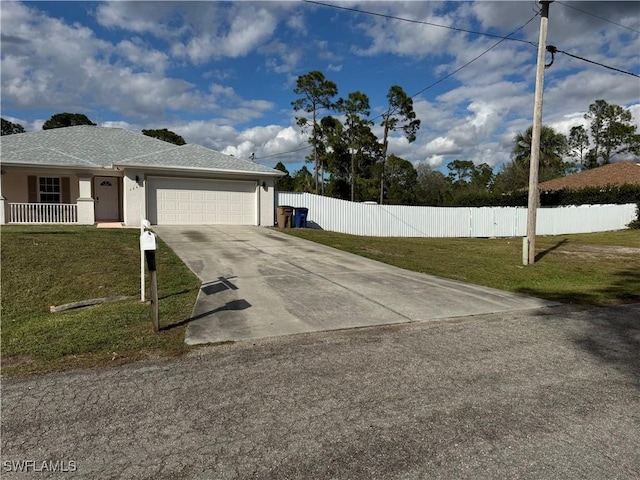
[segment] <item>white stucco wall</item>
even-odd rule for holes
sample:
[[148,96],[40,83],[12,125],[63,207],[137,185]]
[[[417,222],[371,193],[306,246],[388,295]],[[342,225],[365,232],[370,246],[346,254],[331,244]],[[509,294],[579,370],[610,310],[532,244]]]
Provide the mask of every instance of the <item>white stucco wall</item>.
[[[259,181],[260,209],[260,226],[270,227],[275,225],[275,217],[274,213],[275,209],[275,181],[271,178],[267,178]],[[265,183],[265,187],[261,187],[263,182]]]
[[[146,180],[144,172],[140,170],[126,170],[123,180],[123,220],[126,226],[139,227],[141,223],[142,215],[146,217]],[[136,175],[139,181],[136,183]]]
[[8,203],[28,203],[28,176],[33,175],[41,177],[70,177],[70,202],[74,204],[79,196],[78,179],[76,175],[68,171],[52,170],[42,170],[30,172],[24,171],[17,171],[9,170],[1,176],[2,186],[2,194]]

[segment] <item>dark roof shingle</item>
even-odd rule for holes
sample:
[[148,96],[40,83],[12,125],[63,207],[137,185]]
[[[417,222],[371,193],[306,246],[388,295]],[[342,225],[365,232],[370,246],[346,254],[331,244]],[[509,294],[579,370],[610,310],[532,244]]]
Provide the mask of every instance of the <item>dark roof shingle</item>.
[[565,189],[580,189],[590,187],[603,187],[613,185],[619,186],[631,184],[634,185],[640,185],[640,164],[633,161],[620,161],[568,176],[555,179],[540,183],[539,187],[540,191],[555,191]]

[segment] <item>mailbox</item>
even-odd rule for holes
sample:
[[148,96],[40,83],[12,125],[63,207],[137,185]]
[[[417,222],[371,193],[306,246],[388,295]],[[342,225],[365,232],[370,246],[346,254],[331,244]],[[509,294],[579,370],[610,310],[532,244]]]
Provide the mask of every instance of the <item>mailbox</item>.
[[149,251],[149,250],[153,251],[157,250],[157,243],[155,234],[152,232],[147,230],[140,234],[140,249],[144,251]]

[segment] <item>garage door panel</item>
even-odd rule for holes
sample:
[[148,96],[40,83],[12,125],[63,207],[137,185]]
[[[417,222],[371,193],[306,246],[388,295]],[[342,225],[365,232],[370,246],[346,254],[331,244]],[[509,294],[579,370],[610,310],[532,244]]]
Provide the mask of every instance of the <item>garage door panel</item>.
[[150,178],[149,183],[150,220],[156,224],[230,224],[255,225],[256,189],[254,182],[240,182],[217,180],[207,180],[168,178]]

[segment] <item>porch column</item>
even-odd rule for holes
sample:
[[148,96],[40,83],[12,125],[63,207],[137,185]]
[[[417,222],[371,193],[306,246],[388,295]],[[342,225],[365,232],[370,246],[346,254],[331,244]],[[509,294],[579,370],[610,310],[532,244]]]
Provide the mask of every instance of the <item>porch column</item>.
[[77,205],[78,221],[79,224],[87,224],[92,225],[95,223],[94,200],[91,195],[92,176],[78,176],[79,186],[79,197],[76,201]]
[[[0,224],[4,225],[6,222],[7,217],[8,219],[8,214],[6,209],[8,208],[8,203],[5,198],[2,194],[2,180],[0,177]],[[2,171],[0,172],[1,176],[4,176],[5,172],[6,171]]]

